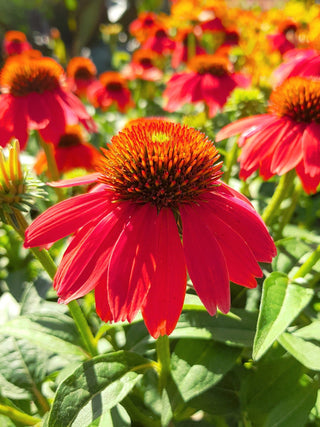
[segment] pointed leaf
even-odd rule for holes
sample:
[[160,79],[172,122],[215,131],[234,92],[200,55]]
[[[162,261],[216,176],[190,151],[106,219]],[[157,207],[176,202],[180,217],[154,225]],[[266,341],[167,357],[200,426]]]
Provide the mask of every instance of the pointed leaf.
[[268,350],[273,343],[298,315],[303,308],[309,303],[313,295],[313,290],[303,287],[296,283],[290,283],[287,275],[280,272],[273,272],[264,282],[260,310],[254,343],[253,352],[253,359],[258,360]]
[[132,389],[136,383],[142,376],[140,366],[150,362],[137,354],[129,352],[120,351],[114,353],[98,356],[81,364],[76,370],[59,385],[53,404],[48,423],[48,427],[53,427],[70,426],[77,417],[83,408],[86,417],[91,410],[91,421],[102,415],[101,410],[103,396],[103,411],[109,410],[121,401]]
[[294,357],[301,363],[309,369],[319,371],[320,369],[320,346],[316,345],[301,338],[292,334],[284,333],[278,338],[278,342]]
[[172,358],[172,376],[183,399],[186,402],[202,393],[220,381],[226,372],[232,368],[241,352],[241,348],[227,346],[219,343],[209,342],[203,340],[189,339],[180,339],[176,346]]

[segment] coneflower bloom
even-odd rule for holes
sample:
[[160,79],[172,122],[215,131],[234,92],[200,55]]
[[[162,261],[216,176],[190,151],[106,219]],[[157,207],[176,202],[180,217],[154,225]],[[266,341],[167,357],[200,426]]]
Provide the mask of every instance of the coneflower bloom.
[[237,143],[242,149],[239,159],[240,163],[240,177],[245,179],[258,169],[261,177],[266,180],[275,175],[283,175],[291,170],[295,169],[307,193],[315,192],[320,182],[320,81],[297,77],[292,77],[285,81],[272,92],[269,102],[269,109],[267,114],[256,115],[239,120],[224,127],[216,136],[217,141],[224,139],[237,134],[242,134]]
[[82,123],[89,131],[94,131],[96,126],[93,120],[77,97],[69,91],[65,90],[63,86],[64,70],[55,60],[46,57],[32,58],[15,56],[7,60],[1,72],[0,83],[2,94],[0,98],[0,146],[4,146],[14,137],[18,139],[23,150],[28,138],[28,130],[38,130],[44,141],[57,144],[67,125]]
[[246,198],[219,180],[221,173],[221,162],[217,163],[219,155],[213,143],[201,132],[175,123],[155,119],[146,120],[126,128],[112,139],[98,172],[86,181],[99,184],[90,192],[64,201],[50,208],[36,219],[26,231],[25,247],[42,246],[72,234],[72,240],[63,257],[54,280],[54,286],[62,302],[67,302],[85,295],[94,288],[97,312],[104,321],[131,321],[140,309],[150,334],[154,337],[171,333],[177,322],[182,309],[186,290],[187,271],[200,298],[212,316],[218,308],[225,313],[230,309],[229,280],[247,287],[256,287],[255,277],[263,276],[257,261],[270,262],[276,251],[274,244],[263,222]]
[[173,51],[175,46],[175,42],[168,36],[168,32],[164,27],[160,27],[153,30],[147,40],[143,42],[141,47],[144,49],[149,49],[159,54],[163,54],[164,55],[168,54]]
[[268,34],[267,37],[269,41],[272,51],[278,51],[282,55],[291,50],[295,48],[297,43],[296,37],[296,33],[298,29],[297,25],[294,21],[290,20],[286,20],[281,22],[277,32],[273,34]]
[[131,62],[124,67],[122,71],[122,75],[129,80],[133,80],[138,79],[149,81],[156,81],[161,80],[163,76],[163,72],[158,66],[160,55],[153,51],[149,49],[138,49],[133,53]]
[[99,76],[99,80],[93,83],[88,90],[88,100],[96,107],[106,110],[113,105],[121,112],[126,112],[128,108],[133,106],[134,104],[132,99],[130,90],[128,88],[126,79],[118,72],[112,71],[106,71]]
[[75,94],[81,98],[87,98],[87,91],[91,84],[97,80],[97,70],[95,65],[90,58],[82,57],[72,57],[67,65],[66,74],[67,72],[68,83],[70,88]]
[[240,73],[234,73],[232,69],[232,65],[226,57],[213,55],[199,55],[191,59],[188,64],[188,71],[175,74],[168,82],[163,95],[167,100],[163,108],[170,112],[174,112],[186,103],[194,103],[204,102],[208,107],[209,117],[213,117],[217,113],[218,109],[222,108],[231,92],[238,86],[246,88],[249,84],[249,79],[244,75]]
[[26,35],[22,32],[14,30],[10,31],[7,31],[4,36],[3,45],[3,49],[5,57],[6,56],[18,55],[28,50],[32,50],[32,47],[28,41]]
[[[59,173],[65,173],[74,169],[79,168],[84,169],[90,172],[94,171],[101,158],[101,153],[91,144],[85,141],[85,137],[83,129],[78,125],[73,125],[66,128],[65,133],[61,136],[57,145],[54,149],[54,155]],[[34,169],[37,174],[41,174],[47,170],[47,161],[45,153],[42,150],[37,156],[36,161],[34,165]]]
[[312,49],[294,49],[287,52],[284,56],[284,62],[281,64],[274,70],[273,75],[274,84],[277,85],[281,84],[284,80],[290,77],[296,76],[305,77],[320,77],[320,55],[318,50]]
[[188,47],[188,41],[189,37],[194,37],[194,41],[195,45],[194,50],[194,55],[198,55],[207,54],[204,48],[200,46],[197,36],[194,33],[194,28],[191,29],[183,29],[179,31],[175,37],[175,46],[172,53],[171,64],[174,69],[178,68],[182,63],[187,63],[190,55],[192,53]]
[[141,12],[136,19],[131,22],[129,26],[129,30],[130,34],[134,37],[141,43],[145,42],[149,37],[156,29],[160,28],[161,25],[159,21],[159,15],[153,12]]

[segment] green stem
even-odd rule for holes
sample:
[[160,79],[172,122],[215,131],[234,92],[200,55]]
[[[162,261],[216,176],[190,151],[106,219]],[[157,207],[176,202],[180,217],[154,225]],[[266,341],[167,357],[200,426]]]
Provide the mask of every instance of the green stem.
[[281,238],[282,236],[283,231],[285,227],[290,221],[294,212],[301,194],[303,191],[300,181],[299,181],[295,187],[292,195],[291,196],[291,202],[287,209],[284,211],[281,219],[279,222],[279,227],[276,234],[275,233],[274,239],[277,240]]
[[292,170],[287,173],[281,176],[277,187],[270,201],[262,215],[262,219],[263,219],[266,225],[270,225],[274,217],[277,213],[283,200],[286,198],[288,190],[294,179],[296,175],[295,170]]
[[169,339],[167,335],[159,336],[156,342],[157,359],[158,363],[159,384],[160,392],[166,387],[168,378],[170,374],[171,369],[170,348]]
[[149,416],[143,411],[139,409],[139,406],[134,403],[127,395],[121,402],[121,403],[127,411],[131,419],[146,427],[161,427],[161,425],[160,421],[153,419]]
[[[71,315],[82,338],[87,350],[92,357],[98,354],[96,342],[86,319],[77,302],[78,301],[71,301],[67,305]],[[44,249],[40,250],[37,246],[33,248],[30,248],[35,257],[37,258],[48,274],[52,280],[56,274],[57,268],[48,251]],[[24,235],[28,224],[21,212],[15,209],[14,214],[14,221],[11,216],[6,217],[8,222],[24,240]]]
[[[53,181],[59,181],[60,179],[60,175],[55,158],[54,153],[54,149],[53,144],[45,142],[37,132],[38,140],[38,141],[45,153],[48,167],[48,172],[49,178]],[[58,199],[58,201],[60,201],[64,200],[64,194],[62,189],[58,187],[54,187],[54,189],[57,195]]]
[[234,137],[233,145],[226,159],[226,170],[223,176],[223,179],[226,184],[228,184],[230,179],[233,166],[236,164],[238,155],[238,145],[236,140]]
[[196,52],[196,39],[195,35],[191,32],[190,32],[187,37],[187,50],[188,52],[187,57],[188,61],[195,56]]
[[293,279],[301,278],[306,276],[312,269],[315,264],[320,260],[320,244],[317,248],[310,256],[302,265],[298,270],[294,276]]
[[25,426],[32,426],[40,423],[41,419],[34,417],[19,411],[16,409],[9,406],[0,404],[0,414],[2,414],[8,417],[14,421],[20,423]]

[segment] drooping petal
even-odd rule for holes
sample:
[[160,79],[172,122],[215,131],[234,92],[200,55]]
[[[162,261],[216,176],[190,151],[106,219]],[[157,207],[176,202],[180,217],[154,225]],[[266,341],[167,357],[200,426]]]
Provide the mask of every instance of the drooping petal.
[[272,158],[271,167],[271,171],[275,174],[282,175],[295,168],[298,163],[299,163],[303,157],[302,142],[302,135],[304,134],[305,124],[301,124],[289,123],[290,127],[283,135],[281,139],[275,148]]
[[66,187],[70,187],[74,186],[90,184],[96,182],[98,177],[100,176],[100,173],[93,173],[87,175],[74,178],[57,181],[48,182],[47,185],[51,186],[52,187],[62,187],[60,188]]
[[214,191],[206,194],[205,196],[208,201],[208,207],[218,216],[239,234],[245,240],[258,262],[271,262],[272,258],[276,255],[276,248],[272,239],[269,234],[267,228],[261,218],[253,208],[248,203],[244,202],[241,198],[231,197],[220,191],[220,187],[216,187]]
[[31,129],[39,129],[43,128],[47,126],[52,115],[49,110],[47,105],[46,98],[45,99],[41,93],[31,92],[27,97],[29,121],[29,125]]
[[156,231],[157,208],[149,204],[141,206],[135,206],[130,218],[114,246],[111,253],[108,268],[107,284],[109,305],[115,321],[124,320],[131,322],[139,310],[146,296],[154,277],[155,272],[154,257],[154,242],[153,237]]
[[65,115],[63,109],[60,104],[56,93],[48,91],[46,95],[46,100],[47,106],[51,113],[51,116],[47,126],[44,128],[39,129],[39,133],[45,142],[50,142],[57,145],[59,141],[62,134],[64,134],[67,124]]
[[237,121],[227,125],[219,131],[216,135],[215,139],[217,142],[230,137],[231,136],[236,135],[248,130],[252,127],[256,127],[257,129],[261,127],[266,125],[269,121],[273,121],[275,119],[269,114],[264,114],[260,115],[257,115],[241,119]]
[[301,162],[296,168],[297,175],[298,175],[302,183],[303,187],[307,194],[314,193],[317,191],[317,187],[319,186],[320,182],[320,173],[317,174],[312,177],[308,174],[307,174],[305,170],[305,166],[303,161],[301,161]]
[[262,277],[263,274],[259,265],[255,257],[247,243],[238,232],[227,224],[224,219],[213,213],[213,209],[208,209],[207,203],[203,203],[202,205],[197,207],[198,213],[199,221],[205,223],[217,240],[225,258],[228,271],[229,280],[240,285],[253,288],[257,285],[255,277]]
[[71,234],[84,225],[89,221],[96,220],[104,214],[108,208],[111,199],[106,191],[90,193],[79,195],[63,201],[49,208],[34,220],[30,226],[26,229],[24,247],[29,248],[29,247],[42,246],[56,241]]
[[304,163],[306,172],[310,177],[314,177],[320,173],[320,124],[313,122],[308,125],[305,130],[302,136],[302,148],[304,155]]
[[205,306],[210,315],[214,315],[218,307],[224,314],[230,310],[230,298],[229,279],[226,261],[221,248],[217,240],[211,231],[207,226],[205,220],[201,214],[201,209],[188,205],[181,205],[179,209],[181,214],[183,233],[183,245],[188,272],[194,287],[199,297]]
[[159,212],[156,223],[156,228],[154,236],[156,273],[153,279],[148,293],[142,308],[142,312],[146,326],[153,337],[157,338],[161,335],[169,335],[175,327],[182,310],[186,288],[186,272],[184,255],[175,220],[172,211],[166,208],[162,208]]
[[102,280],[100,280],[96,286],[95,289],[95,299],[96,311],[100,318],[105,322],[112,321],[113,319],[108,300],[106,281]]
[[104,217],[98,222],[97,221],[87,224],[76,233],[65,253],[60,264],[54,279],[54,287],[57,291],[58,295],[66,302],[80,297],[84,295],[94,288],[100,281],[104,281],[106,287],[107,285],[107,271],[112,250],[128,220],[131,211],[129,203],[122,203],[115,207],[111,206]]

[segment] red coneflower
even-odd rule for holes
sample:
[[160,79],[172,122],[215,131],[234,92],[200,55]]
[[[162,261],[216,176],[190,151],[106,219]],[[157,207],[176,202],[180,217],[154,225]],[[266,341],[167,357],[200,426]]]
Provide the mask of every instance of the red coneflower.
[[100,75],[99,80],[92,84],[88,90],[88,99],[96,108],[99,107],[103,110],[108,109],[111,105],[115,105],[120,112],[125,112],[130,107],[134,105],[131,97],[131,93],[127,86],[126,80],[119,72],[107,71]]
[[216,136],[217,142],[236,134],[241,134],[238,144],[243,149],[239,158],[240,164],[240,177],[245,179],[258,169],[261,176],[266,180],[275,174],[282,175],[293,169],[295,169],[302,182],[304,188],[307,193],[315,192],[320,181],[320,81],[297,77],[291,77],[271,93],[269,104],[269,113],[253,116],[239,120],[224,127]]
[[87,98],[87,93],[88,89],[92,83],[96,81],[97,71],[96,67],[92,60],[88,58],[84,57],[72,57],[68,63],[66,71],[70,88],[76,95],[80,97]]
[[164,27],[160,27],[153,30],[147,40],[142,43],[142,49],[149,49],[159,54],[165,54],[163,55],[169,54],[173,50],[175,46],[175,42],[168,36],[168,32]]
[[122,71],[122,75],[129,80],[142,79],[140,80],[154,81],[161,80],[163,76],[163,72],[157,65],[160,59],[160,55],[153,51],[149,49],[138,49],[133,53],[131,62],[124,67]]
[[159,15],[153,12],[141,12],[136,19],[131,22],[129,26],[129,30],[130,34],[134,37],[141,43],[142,43],[148,39],[152,32],[160,27]]
[[226,57],[213,55],[199,55],[191,59],[188,64],[189,71],[178,73],[173,76],[168,82],[163,95],[167,100],[164,109],[170,112],[174,112],[186,103],[195,103],[204,102],[208,107],[209,113],[209,117],[213,117],[216,113],[218,109],[223,107],[228,97],[234,88],[238,86],[245,87],[249,85],[249,79],[240,73],[234,73],[232,69],[232,65]]
[[4,36],[3,45],[4,56],[8,56],[17,55],[22,53],[28,50],[32,49],[32,47],[28,41],[26,35],[22,32],[13,30],[11,31],[7,31]]
[[[65,133],[61,136],[57,145],[54,149],[54,155],[57,167],[59,172],[64,173],[72,170],[78,168],[84,169],[90,172],[94,170],[101,158],[101,155],[95,147],[85,141],[83,129],[78,125],[73,125],[66,128]],[[42,150],[37,157],[34,165],[34,169],[37,174],[41,174],[47,170],[47,161],[45,153]]]
[[78,98],[70,92],[63,88],[62,83],[64,76],[63,68],[53,59],[44,57],[32,58],[16,56],[8,59],[1,73],[0,84],[3,93],[0,97],[0,146],[4,146],[14,137],[20,141],[21,149],[25,147],[28,137],[28,131],[32,129],[38,130],[44,141],[57,144],[67,125],[81,122],[89,131],[96,131],[96,125]]
[[225,313],[230,309],[229,280],[247,287],[256,287],[255,277],[263,276],[257,261],[270,262],[276,251],[274,244],[264,224],[247,199],[220,181],[222,163],[217,163],[219,156],[212,142],[202,133],[197,130],[162,120],[143,120],[140,124],[132,125],[113,137],[97,174],[86,181],[98,183],[93,191],[64,201],[50,208],[36,219],[26,231],[25,247],[43,246],[73,233],[73,238],[60,264],[54,280],[54,286],[62,302],[66,303],[95,289],[96,309],[101,318],[106,321],[132,320],[140,309],[150,334],[154,337],[171,333],[177,322],[182,309],[186,288],[187,271],[200,298],[212,316],[218,308]]

